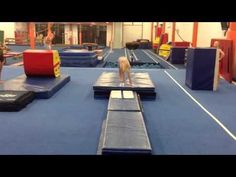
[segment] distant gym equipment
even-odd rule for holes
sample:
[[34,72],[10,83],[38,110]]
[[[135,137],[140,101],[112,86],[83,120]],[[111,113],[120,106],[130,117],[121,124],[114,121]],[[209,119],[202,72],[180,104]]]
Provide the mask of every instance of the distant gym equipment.
[[97,45],[99,44],[93,43],[83,43],[82,46],[84,49],[88,49],[89,51],[93,51],[98,55],[96,56],[100,59],[99,60],[103,59],[101,58],[103,55],[103,49],[106,47],[102,46]]
[[70,67],[95,67],[100,61],[98,58],[97,54],[93,51],[89,51],[84,49],[64,49],[59,52],[59,53],[61,60],[61,66]]
[[98,44],[94,43],[84,43],[83,42],[82,47],[89,50],[90,51],[97,49],[98,49]]
[[[129,63],[131,64],[132,68],[147,69],[156,69],[158,68],[159,69],[164,67],[162,66],[161,65],[156,63],[152,63],[142,62],[138,61],[138,62]],[[118,63],[112,62],[106,62],[104,66],[103,67],[113,68],[117,68],[118,67]]]
[[172,64],[184,64],[185,62],[185,57],[186,49],[188,48],[184,47],[171,47],[171,51],[169,59]]
[[147,39],[138,39],[136,42],[140,43],[139,44],[138,48],[141,49],[152,49],[152,43]]
[[162,44],[158,50],[159,51],[158,55],[164,59],[167,60],[171,60],[169,61],[173,64],[184,64],[185,62],[185,50],[190,46],[190,42],[186,42],[185,41],[181,42],[170,42],[166,44]]
[[170,54],[171,46],[170,44],[162,44],[159,49],[158,51],[160,52],[158,53],[160,57],[161,56],[164,57],[166,60],[168,58]]
[[156,53],[159,54],[159,50],[163,44],[167,44],[168,42],[168,33],[164,33],[162,34],[158,37],[157,38],[156,42],[157,42],[159,43],[155,44],[155,48],[153,49],[156,49]]
[[61,60],[61,66],[68,67],[94,67],[99,63],[103,61],[103,51],[104,47],[99,45],[95,43],[84,43],[81,45],[72,45],[63,49],[59,51],[59,53]]
[[173,42],[170,44],[174,47],[190,47],[190,42],[183,41],[181,42]]
[[126,43],[126,48],[131,49],[129,50],[134,50],[138,48],[139,49],[151,49],[152,47],[152,46],[151,42],[147,39],[137,39],[137,41],[129,42]]
[[134,59],[133,50],[135,50],[139,47],[139,43],[137,42],[127,42],[126,44],[126,48],[130,50],[131,50],[130,62],[132,62],[130,63],[134,62]]

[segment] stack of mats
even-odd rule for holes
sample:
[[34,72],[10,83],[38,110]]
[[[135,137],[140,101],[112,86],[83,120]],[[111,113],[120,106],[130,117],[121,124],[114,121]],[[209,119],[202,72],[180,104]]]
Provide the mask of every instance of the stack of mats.
[[139,47],[139,43],[137,42],[127,42],[126,44],[126,48],[130,50],[134,50],[138,48]]
[[173,64],[184,64],[185,62],[185,53],[187,48],[185,47],[172,47],[171,49],[170,58],[170,62]]
[[64,49],[61,51],[59,51],[59,53],[61,60],[61,66],[70,67],[94,67],[98,64],[99,60],[98,61],[97,55],[94,51],[90,51],[83,49]]
[[82,46],[78,45],[73,45],[66,48],[64,49],[84,49],[88,50],[89,47],[87,46],[91,46],[92,51],[96,53],[98,58],[100,58],[101,61],[103,58],[102,59],[103,55],[103,48],[104,50],[105,46],[100,46],[96,44],[90,43],[92,44],[86,43],[85,42]]
[[189,47],[190,46],[190,42],[183,41],[181,42],[172,42],[172,44],[171,45],[175,47]]
[[109,98],[110,92],[113,90],[130,90],[135,91],[139,94],[142,99],[155,99],[156,97],[155,87],[151,79],[150,78],[148,73],[132,73],[131,76],[132,82],[132,86],[127,85],[121,86],[120,83],[119,77],[117,72],[103,72],[98,79],[94,85],[93,84],[94,96],[96,98]]
[[150,143],[145,125],[140,102],[139,98],[136,92],[130,91],[123,91],[120,90],[116,91],[112,91],[109,99],[108,108],[107,118],[104,120],[103,127],[98,148],[98,154],[110,155],[117,154],[151,154],[152,149]]
[[85,49],[84,46],[80,45],[71,45],[65,48],[63,48],[64,50],[67,49]]
[[28,104],[34,100],[34,96],[35,96],[33,92],[29,91],[2,91],[1,89],[0,94],[0,111],[3,112],[8,112],[19,111],[24,108]]
[[84,49],[93,50],[98,49],[98,44],[96,43],[83,43],[82,45]]
[[88,49],[88,45],[92,45],[92,50],[105,49],[106,47],[107,46],[98,45],[91,43],[93,44],[88,43],[84,43],[81,45],[71,45],[63,49]]
[[189,48],[187,51],[187,58],[186,73],[186,77],[185,84],[190,88],[194,90],[216,90],[218,85],[218,79],[219,63],[218,58],[219,56],[217,52],[216,48]]
[[152,49],[152,44],[149,40],[145,39],[138,39],[137,42],[139,43],[139,47],[137,48],[142,49]]

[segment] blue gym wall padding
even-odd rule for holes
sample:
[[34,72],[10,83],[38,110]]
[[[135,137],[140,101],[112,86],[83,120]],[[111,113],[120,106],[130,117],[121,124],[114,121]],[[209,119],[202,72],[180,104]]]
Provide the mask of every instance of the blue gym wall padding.
[[190,88],[194,90],[213,90],[216,81],[217,74],[216,69],[217,71],[216,61],[217,53],[215,48],[189,48],[187,52],[187,56],[186,75],[186,79],[185,84]]
[[170,62],[173,64],[184,64],[185,62],[185,52],[187,48],[185,47],[172,47],[171,49],[170,58]]

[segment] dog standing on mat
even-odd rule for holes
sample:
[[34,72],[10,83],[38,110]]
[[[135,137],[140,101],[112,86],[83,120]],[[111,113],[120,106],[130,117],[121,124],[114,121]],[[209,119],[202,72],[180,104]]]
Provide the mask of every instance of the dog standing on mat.
[[124,86],[126,79],[126,74],[128,75],[129,83],[130,87],[132,85],[131,74],[131,67],[129,61],[127,57],[121,56],[123,57],[119,57],[118,61],[119,69],[119,77],[121,84],[122,85]]

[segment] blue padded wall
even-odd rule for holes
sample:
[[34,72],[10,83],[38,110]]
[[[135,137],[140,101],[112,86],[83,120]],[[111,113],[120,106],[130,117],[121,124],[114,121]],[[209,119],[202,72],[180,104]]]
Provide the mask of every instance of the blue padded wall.
[[185,84],[190,88],[194,90],[213,90],[214,81],[215,73],[216,50],[215,48],[214,48],[189,48],[187,52],[187,60],[186,73],[186,77]]
[[185,54],[185,52],[187,48],[185,47],[172,47],[171,50],[170,58],[170,62],[173,64],[184,64]]

